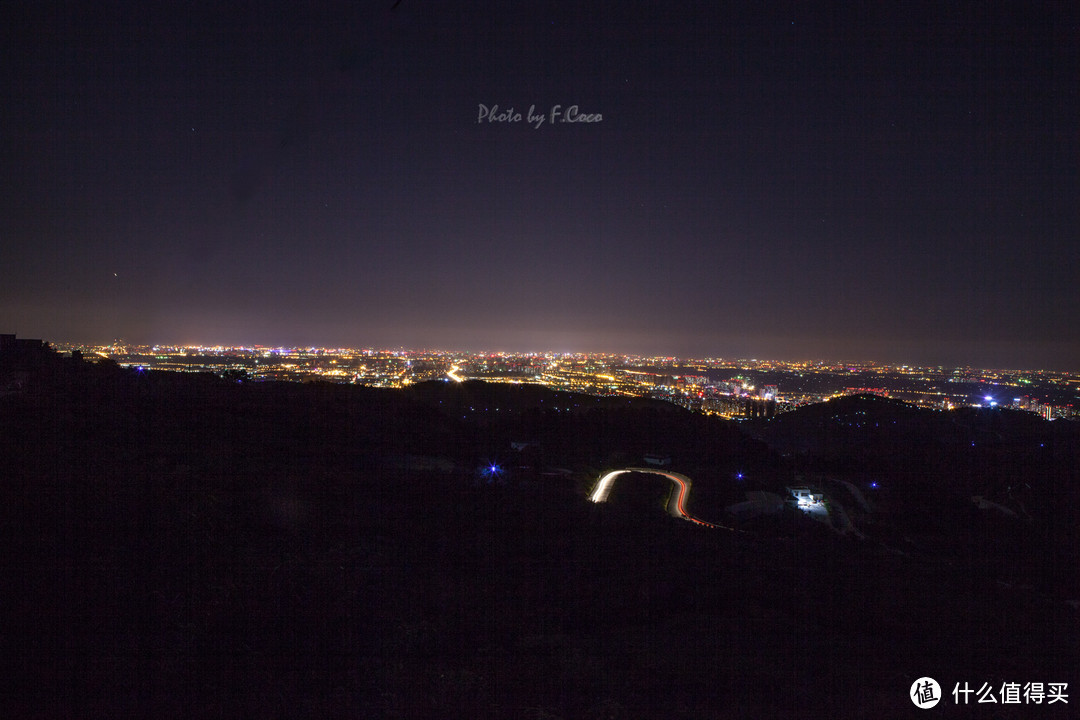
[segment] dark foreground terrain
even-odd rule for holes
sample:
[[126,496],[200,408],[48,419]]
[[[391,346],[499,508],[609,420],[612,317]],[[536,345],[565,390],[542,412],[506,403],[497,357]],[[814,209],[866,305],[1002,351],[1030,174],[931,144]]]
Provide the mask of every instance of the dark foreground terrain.
[[[1077,427],[1016,416],[934,416],[864,398],[784,416],[751,431],[652,402],[588,398],[532,388],[438,383],[398,392],[341,386],[227,383],[214,377],[123,371],[115,367],[57,360],[28,370],[7,368],[8,390],[0,399],[0,712],[1,717],[402,717],[665,718],[738,717],[1070,717],[1080,698],[1077,562]],[[587,502],[587,490],[602,470],[637,465],[650,452],[670,453],[673,469],[694,477],[694,512],[738,530],[709,530],[664,514],[664,482],[625,482],[603,506]],[[808,519],[794,508],[737,522],[722,511],[749,489],[781,493],[797,481],[832,489],[831,501],[844,504],[863,537]],[[956,682],[999,687],[1006,682],[1068,683],[1069,704],[957,706],[950,693]],[[922,675],[937,678],[947,698],[934,710],[917,710],[907,697],[911,683]],[[842,480],[866,490],[869,510],[841,492]],[[978,508],[975,493],[1013,512]]]

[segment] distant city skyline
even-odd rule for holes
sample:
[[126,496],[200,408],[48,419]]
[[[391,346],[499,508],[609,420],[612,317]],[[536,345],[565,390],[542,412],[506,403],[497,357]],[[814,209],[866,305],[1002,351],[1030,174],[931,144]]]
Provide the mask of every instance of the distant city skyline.
[[817,362],[858,365],[941,367],[967,367],[989,369],[1030,370],[1048,370],[1068,372],[1080,372],[1075,368],[1059,364],[1027,365],[1011,363],[982,363],[963,361],[963,353],[956,353],[960,360],[939,359],[950,356],[933,350],[925,354],[913,353],[907,358],[892,359],[862,355],[857,352],[828,354],[810,354],[805,352],[775,353],[751,352],[671,352],[659,345],[654,345],[654,350],[636,350],[624,348],[566,344],[555,346],[496,344],[462,345],[454,342],[414,344],[358,342],[321,343],[311,342],[237,342],[224,339],[198,342],[140,342],[128,338],[94,339],[44,338],[49,343],[65,345],[104,346],[119,342],[130,346],[195,347],[223,347],[227,348],[256,347],[268,348],[369,349],[381,351],[438,352],[530,354],[549,353],[591,355],[616,355],[649,358],[673,358],[681,360],[713,359],[788,362]]
[[[670,402],[690,410],[730,417],[766,416],[846,395],[873,394],[943,411],[972,406],[1031,411],[1047,419],[1076,418],[1080,412],[1080,373],[1054,370],[896,365],[829,360],[788,360],[741,358],[646,356],[605,353],[461,351],[446,349],[286,347],[278,346],[201,346],[75,345],[57,344],[56,349],[73,358],[98,362],[105,358],[139,375],[149,370],[177,373],[208,373],[239,382],[319,382],[399,389],[433,381],[460,383],[473,380],[499,384],[534,385],[597,396],[645,397]],[[1,345],[12,348],[20,344],[9,335],[0,335]],[[23,340],[23,347],[40,346],[40,340]]]
[[477,357],[490,356],[519,356],[523,357],[562,356],[624,358],[693,363],[707,362],[718,363],[753,363],[785,365],[811,364],[825,366],[861,368],[939,368],[1026,372],[1047,372],[1077,375],[1080,371],[1067,368],[928,362],[884,361],[875,359],[835,356],[773,356],[763,355],[644,353],[606,349],[516,348],[497,346],[467,348],[450,345],[381,345],[368,343],[348,344],[203,342],[199,343],[184,343],[166,342],[142,343],[119,338],[103,341],[76,341],[59,338],[39,338],[58,348],[160,348],[215,351],[243,350],[316,352],[329,353],[338,351],[417,354],[457,354]]

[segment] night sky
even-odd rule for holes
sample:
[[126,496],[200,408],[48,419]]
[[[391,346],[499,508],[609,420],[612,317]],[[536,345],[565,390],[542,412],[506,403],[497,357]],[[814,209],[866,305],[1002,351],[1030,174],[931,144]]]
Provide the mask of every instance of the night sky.
[[[1080,3],[827,3],[538,2],[261,2],[1,4],[0,22],[0,331],[64,342],[299,345],[507,350],[564,350],[789,359],[808,358],[1080,370]],[[548,122],[555,105],[603,116],[599,122]],[[478,122],[481,104],[522,114],[518,122]],[[531,105],[546,121],[537,129],[525,118]]]

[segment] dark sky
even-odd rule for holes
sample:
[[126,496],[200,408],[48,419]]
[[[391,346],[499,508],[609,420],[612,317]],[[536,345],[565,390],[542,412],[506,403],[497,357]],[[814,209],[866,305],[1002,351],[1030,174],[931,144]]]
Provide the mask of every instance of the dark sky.
[[[0,16],[0,331],[57,341],[355,346],[598,351],[795,359],[814,358],[1080,370],[1080,4],[929,3],[479,2],[260,2],[1,4]],[[601,122],[528,124],[529,105],[547,117],[556,105],[602,116]],[[520,122],[477,122],[481,104],[522,113]]]

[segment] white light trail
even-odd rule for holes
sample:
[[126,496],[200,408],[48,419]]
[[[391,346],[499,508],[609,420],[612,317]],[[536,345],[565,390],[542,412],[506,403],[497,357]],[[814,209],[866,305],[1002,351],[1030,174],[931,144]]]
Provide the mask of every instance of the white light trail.
[[723,526],[700,520],[686,512],[685,505],[692,484],[689,478],[681,474],[643,468],[629,468],[622,470],[612,471],[602,476],[590,497],[591,502],[597,503],[606,501],[610,493],[615,478],[621,474],[634,472],[659,475],[668,479],[677,486],[677,495],[673,503],[669,503],[669,512],[674,516],[708,527],[730,529]]

